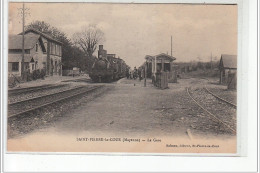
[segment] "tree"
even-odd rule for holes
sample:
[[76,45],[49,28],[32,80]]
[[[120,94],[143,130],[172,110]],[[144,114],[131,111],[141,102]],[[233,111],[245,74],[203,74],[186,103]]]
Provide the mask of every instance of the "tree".
[[34,29],[46,34],[59,41],[63,43],[62,46],[62,57],[63,69],[70,69],[73,67],[80,67],[82,71],[83,70],[86,70],[86,65],[85,67],[86,62],[86,58],[84,56],[84,52],[81,51],[81,50],[74,46],[73,45],[71,41],[64,32],[60,31],[58,28],[54,27],[53,27],[49,24],[43,21],[34,21],[25,27],[27,31],[27,29]]
[[80,32],[78,32],[73,35],[74,39],[74,41],[75,45],[79,46],[85,53],[87,56],[88,57],[92,57],[94,52],[96,51],[97,47],[97,45],[103,41],[104,41],[104,33],[95,25],[89,25],[89,26],[85,28]]
[[26,31],[27,30],[33,28],[31,29],[35,29],[43,33],[49,33],[51,32],[51,28],[50,24],[46,23],[43,21],[35,21],[29,24],[30,25],[25,26]]
[[202,62],[198,62],[197,64],[197,68],[200,69],[204,69],[204,66]]
[[211,62],[206,62],[205,65],[206,70],[207,69],[211,69]]
[[72,44],[70,39],[68,38],[67,38],[66,34],[58,29],[59,28],[53,27],[49,24],[43,21],[34,21],[25,27],[27,31],[27,29],[32,29],[30,28],[37,30],[54,38],[61,42],[62,42],[65,47],[67,46],[71,46]]

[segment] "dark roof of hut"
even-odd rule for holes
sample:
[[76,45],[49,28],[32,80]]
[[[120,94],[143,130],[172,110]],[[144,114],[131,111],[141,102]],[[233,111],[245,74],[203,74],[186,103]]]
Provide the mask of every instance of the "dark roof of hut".
[[221,60],[219,61],[222,61],[224,69],[225,68],[235,68],[236,70],[237,66],[237,55],[233,55],[223,54],[221,56]]

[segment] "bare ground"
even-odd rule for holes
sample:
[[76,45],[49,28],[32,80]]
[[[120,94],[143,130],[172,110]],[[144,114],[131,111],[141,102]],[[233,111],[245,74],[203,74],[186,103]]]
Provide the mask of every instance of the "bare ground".
[[[77,134],[83,132],[87,132],[95,134],[105,134],[122,135],[126,134],[131,135],[148,136],[155,135],[159,136],[161,135],[174,137],[183,136],[187,136],[187,129],[195,136],[200,136],[208,138],[214,137],[226,138],[233,135],[225,131],[220,133],[217,127],[218,124],[214,124],[210,127],[205,125],[212,124],[210,117],[191,100],[186,91],[186,87],[201,88],[205,86],[221,91],[224,87],[208,83],[208,80],[195,78],[180,79],[177,83],[169,83],[169,89],[163,90],[158,89],[152,86],[150,79],[147,83],[147,87],[143,87],[143,81],[123,79],[117,82],[105,85],[109,90],[102,94],[96,96],[90,101],[86,98],[80,99],[80,104],[76,104],[65,111],[62,111],[58,118],[53,118],[42,124],[38,123],[33,129],[23,131],[21,127],[16,127],[12,134],[17,134],[20,128],[22,136],[19,137],[24,137],[32,131],[47,134],[54,131],[59,133],[68,134]],[[227,99],[231,94],[234,98],[235,91],[225,92]],[[51,114],[58,114],[54,110]],[[12,135],[14,137],[20,135]],[[212,112],[217,114],[217,111]],[[39,116],[36,120],[40,119]],[[56,115],[50,116],[55,117]]]

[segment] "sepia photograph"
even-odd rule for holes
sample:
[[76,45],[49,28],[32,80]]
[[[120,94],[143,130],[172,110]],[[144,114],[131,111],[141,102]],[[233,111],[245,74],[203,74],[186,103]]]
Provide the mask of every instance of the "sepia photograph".
[[238,4],[215,4],[131,3],[48,2],[8,2],[8,57],[3,57],[8,59],[8,88],[8,97],[6,103],[6,120],[7,152],[55,152],[110,153],[197,154],[195,153],[236,155],[238,152],[239,118],[237,110],[237,102],[238,77],[238,43]]

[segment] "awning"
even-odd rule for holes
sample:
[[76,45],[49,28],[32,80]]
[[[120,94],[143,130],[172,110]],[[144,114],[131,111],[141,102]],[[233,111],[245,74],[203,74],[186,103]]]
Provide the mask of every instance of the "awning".
[[[21,62],[22,60],[22,55],[20,54],[9,54],[8,57],[8,62]],[[34,62],[34,60],[32,56],[30,55],[25,54],[24,57],[24,62]]]

